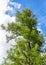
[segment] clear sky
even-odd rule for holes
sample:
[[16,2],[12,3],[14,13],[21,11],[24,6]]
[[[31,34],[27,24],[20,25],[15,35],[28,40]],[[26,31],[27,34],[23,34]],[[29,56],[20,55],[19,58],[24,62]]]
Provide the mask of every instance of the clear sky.
[[[5,24],[5,25],[9,22],[11,22],[15,20],[15,17],[16,9],[20,10],[20,11],[25,8],[30,8],[28,9],[32,10],[33,14],[34,13],[38,20],[37,19],[38,23],[38,27],[37,25],[38,30],[42,31],[42,32],[44,36],[45,42],[46,40],[46,0],[0,0],[0,26],[1,24]],[[9,45],[7,44],[6,43],[6,37],[5,39],[6,32],[2,30],[1,29],[0,27],[0,64],[3,58],[6,54],[6,51]],[[46,46],[46,45],[44,46],[45,48]],[[5,50],[5,51],[4,52],[4,50]]]

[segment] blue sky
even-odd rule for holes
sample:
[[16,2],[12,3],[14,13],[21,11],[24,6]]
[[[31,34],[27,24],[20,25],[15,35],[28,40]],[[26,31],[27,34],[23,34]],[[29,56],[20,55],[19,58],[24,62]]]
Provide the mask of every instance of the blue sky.
[[[41,30],[44,36],[45,42],[46,40],[46,0],[0,0],[0,26],[1,24],[5,24],[5,25],[10,22],[15,21],[15,17],[16,9],[20,10],[20,11],[25,8],[29,8],[31,11],[32,9],[33,15],[34,13],[37,18],[38,24],[37,28],[39,29],[37,30]],[[4,56],[6,56],[6,51],[9,47],[8,43],[7,45],[6,42],[6,36],[5,38],[6,32],[2,30],[1,29],[0,27],[0,63],[1,63]],[[44,48],[46,48],[46,44],[45,43]],[[4,52],[4,50],[5,50],[5,51]]]

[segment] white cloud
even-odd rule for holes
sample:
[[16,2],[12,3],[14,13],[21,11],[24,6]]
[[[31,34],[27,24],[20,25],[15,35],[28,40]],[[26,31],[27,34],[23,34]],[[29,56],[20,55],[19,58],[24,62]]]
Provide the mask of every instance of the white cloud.
[[[14,8],[18,8],[18,10],[21,6],[21,4],[14,2],[9,1],[11,0],[3,0],[5,1],[1,0],[0,1],[0,24],[4,23],[5,22],[6,23],[9,18],[10,22],[12,18],[13,21],[15,18],[16,17],[10,17],[10,16],[5,14],[6,11],[8,10],[13,11],[13,7],[8,6],[8,3],[14,6]],[[6,19],[7,19],[7,20],[6,21]]]
[[9,0],[3,0],[5,1],[1,0],[0,1],[0,24],[3,23],[4,19],[5,21],[5,12],[7,8],[7,5]]
[[10,16],[11,16],[15,15],[16,11],[16,10],[20,9],[21,5],[22,4],[18,3],[10,1],[8,5],[6,13],[7,11]]
[[37,30],[42,32],[42,29],[38,27],[37,26]]
[[5,14],[6,10],[11,10],[13,9],[8,6],[9,7],[7,7],[9,0],[3,0],[5,1],[1,0],[0,1],[0,24],[6,23],[9,18],[10,22],[12,18],[13,21],[15,17],[10,17],[10,16]]
[[21,5],[21,4],[14,2],[10,2],[8,3],[16,8],[20,9]]
[[13,10],[13,8],[9,6],[8,5],[7,10]]
[[7,3],[8,5],[9,0],[3,0],[5,1],[1,0],[0,1],[0,13],[4,12],[2,13],[4,13],[7,8]]
[[[15,20],[15,17],[13,15],[12,17],[9,15],[8,15],[4,13],[8,10],[11,10],[12,12],[13,8],[9,6],[8,7],[8,3],[10,3],[14,5],[14,7],[18,8],[18,10],[21,6],[21,4],[13,2],[15,3],[13,3],[9,0],[0,0],[0,26],[1,24],[5,24],[5,25],[9,22],[11,22]],[[6,54],[6,52],[3,52],[7,50],[8,45],[6,43],[6,37],[5,39],[6,32],[1,30],[1,27],[0,30],[0,64],[3,58]]]
[[[4,23],[6,23],[6,21],[5,21],[7,17],[6,16],[5,12],[7,9],[7,5],[9,1],[10,0],[0,0],[0,25]],[[5,47],[3,46],[6,46],[6,41],[5,36],[6,32],[1,30],[0,28],[0,64],[2,60],[5,55],[5,51],[4,53]]]
[[42,33],[41,24],[42,23],[38,23],[37,28],[37,30],[41,31]]

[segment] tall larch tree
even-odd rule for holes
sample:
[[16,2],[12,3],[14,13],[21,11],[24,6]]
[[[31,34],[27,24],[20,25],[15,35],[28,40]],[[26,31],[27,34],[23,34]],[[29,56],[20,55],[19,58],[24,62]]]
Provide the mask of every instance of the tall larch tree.
[[8,34],[6,35],[7,41],[8,42],[13,39],[15,41],[15,45],[13,42],[14,46],[13,44],[11,48],[9,48],[11,49],[6,52],[8,53],[7,58],[4,59],[4,63],[1,65],[46,65],[45,63],[46,63],[46,58],[44,62],[43,56],[42,58],[40,54],[40,49],[43,43],[44,43],[43,34],[38,30],[37,29],[37,18],[35,17],[30,9],[26,8],[27,9],[24,9],[20,12],[21,11],[17,11],[16,15],[16,19],[15,22],[9,23],[8,23],[7,27],[4,27],[2,24],[2,28],[6,30],[9,34],[11,33],[10,37]]

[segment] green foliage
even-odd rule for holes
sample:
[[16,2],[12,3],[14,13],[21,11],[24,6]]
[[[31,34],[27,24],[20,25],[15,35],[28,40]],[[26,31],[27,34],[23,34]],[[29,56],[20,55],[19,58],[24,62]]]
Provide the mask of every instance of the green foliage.
[[27,8],[27,9],[22,10],[22,12],[17,11],[16,16],[16,22],[8,23],[7,28],[6,26],[5,30],[10,33],[11,31],[11,35],[9,36],[10,35],[6,35],[7,39],[7,41],[9,41],[13,39],[15,40],[16,44],[12,46],[12,49],[11,47],[9,51],[8,49],[8,53],[7,51],[8,55],[6,59],[6,61],[5,59],[3,65],[46,65],[45,63],[46,61],[44,56],[44,60],[41,56],[40,53],[40,49],[44,41],[43,36],[40,31],[40,34],[39,31],[37,29],[37,20],[34,16],[30,10],[30,9]]

